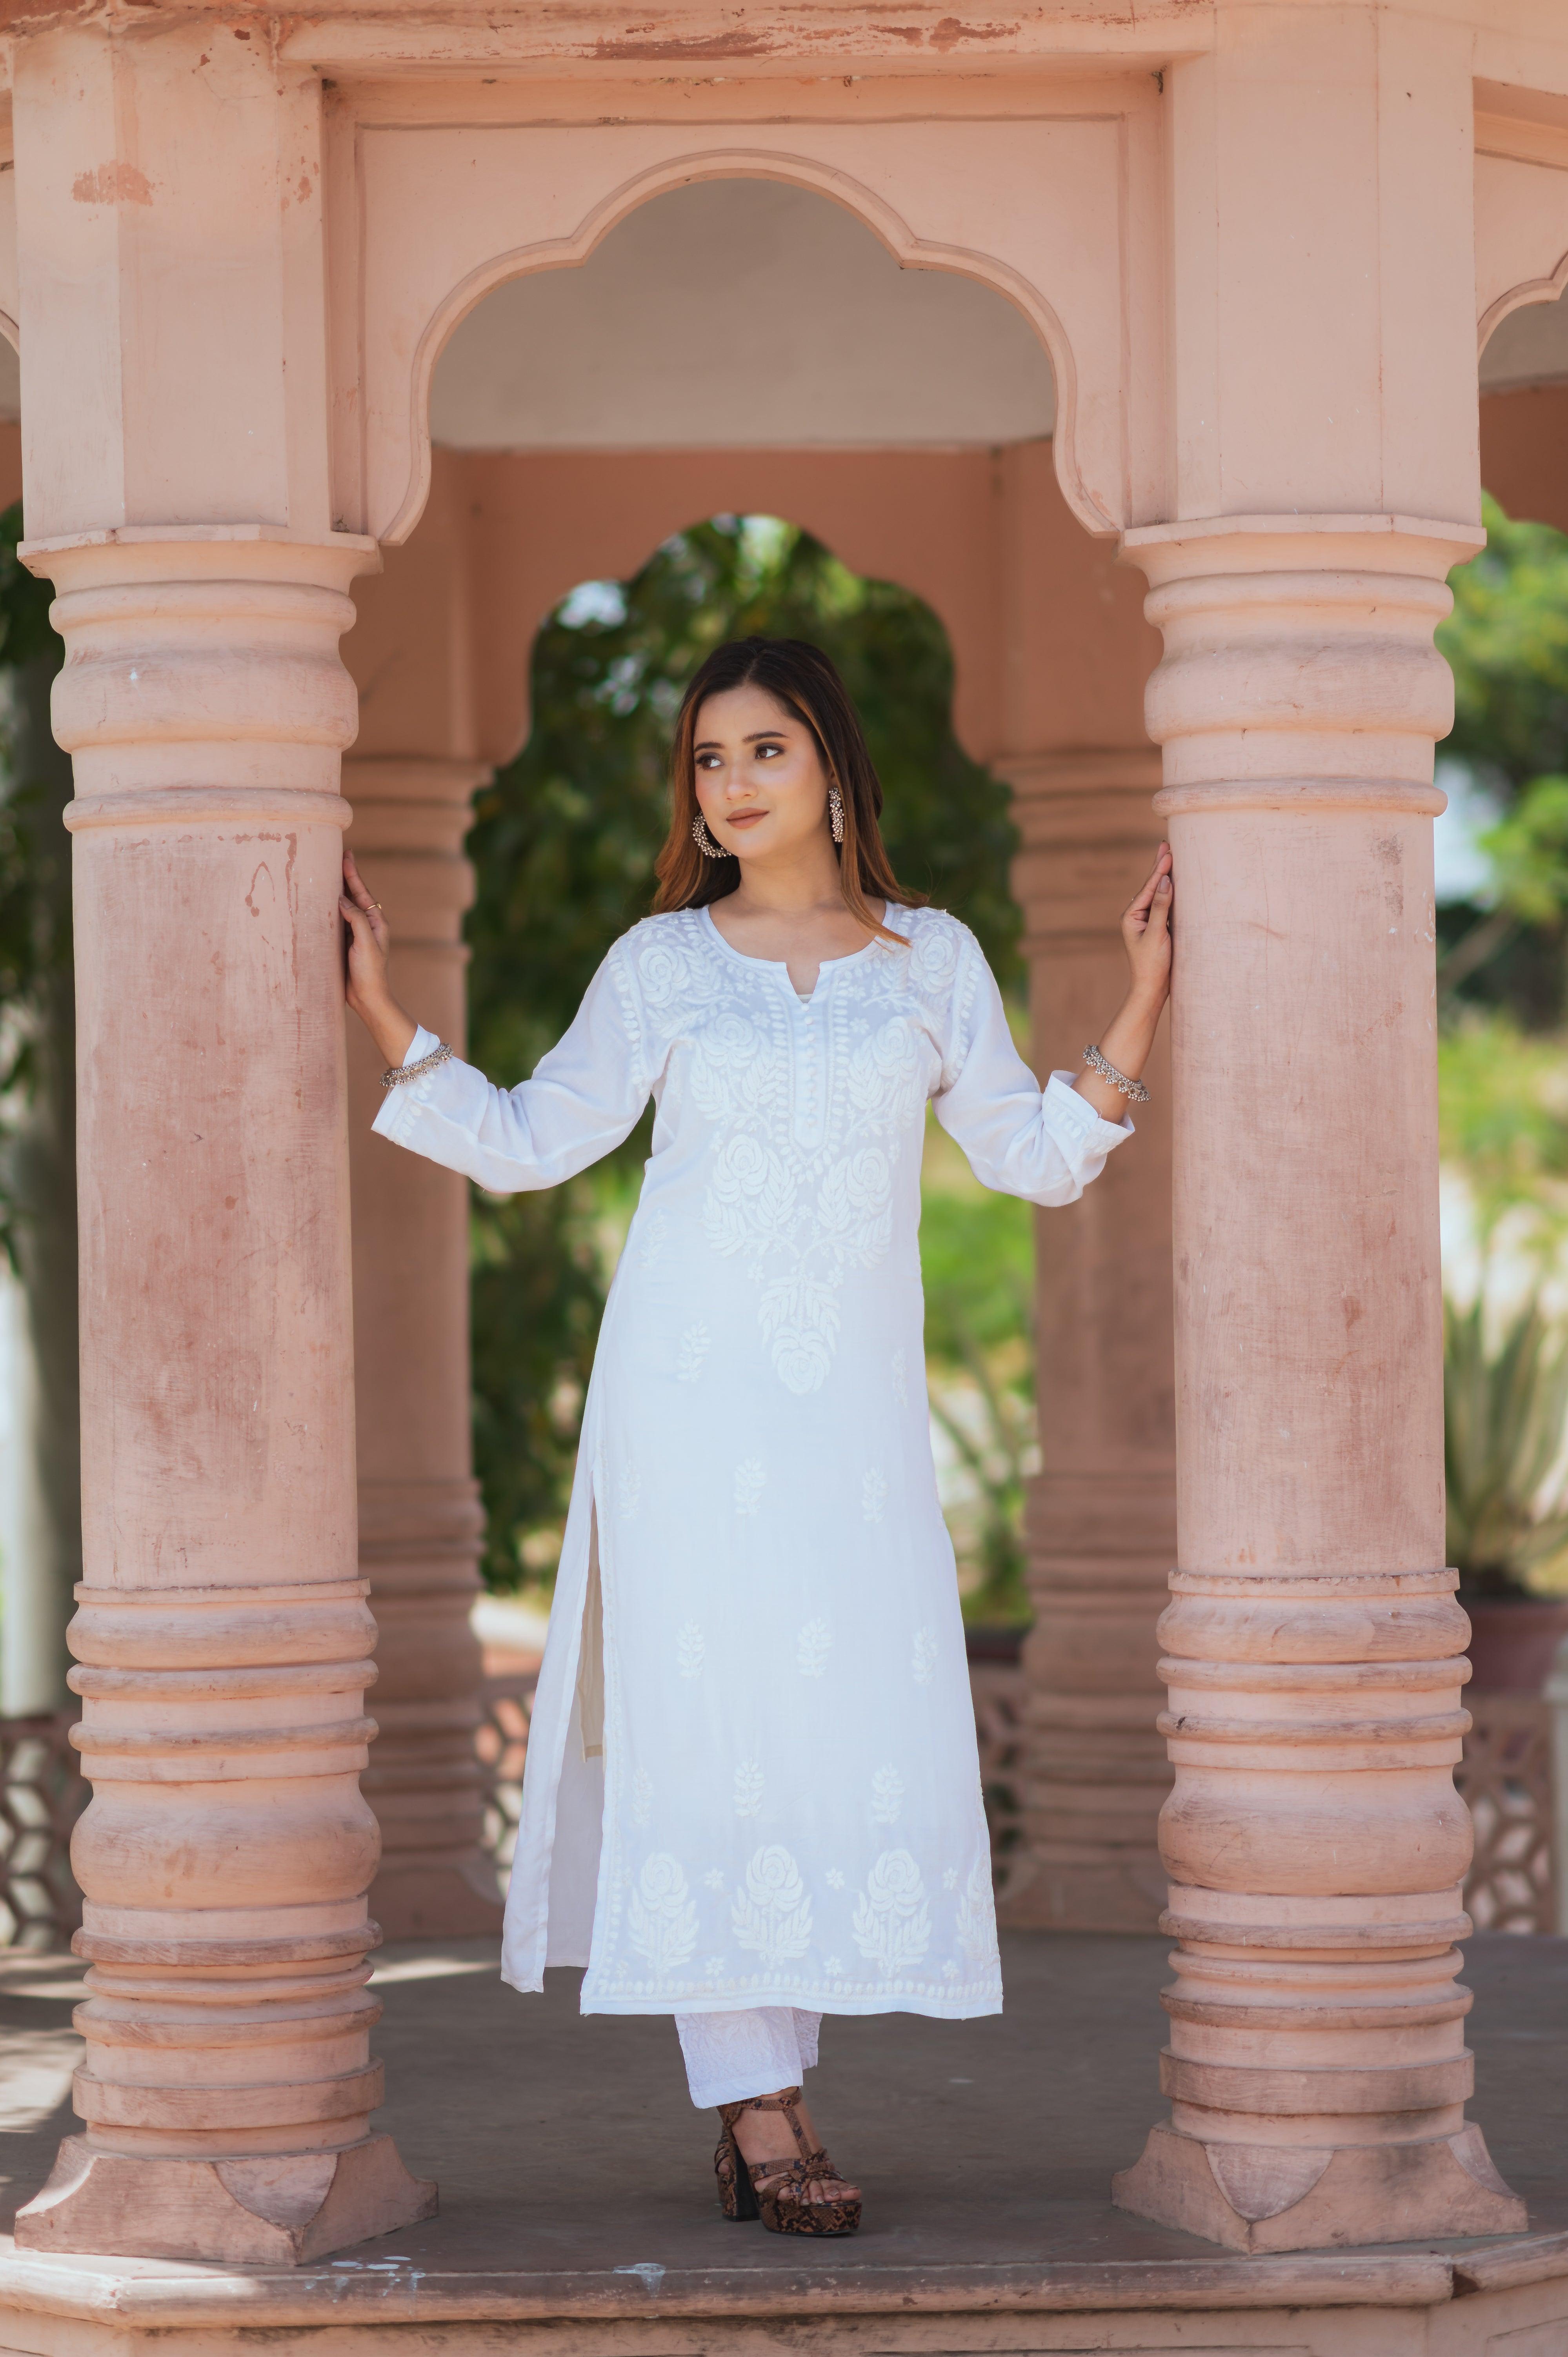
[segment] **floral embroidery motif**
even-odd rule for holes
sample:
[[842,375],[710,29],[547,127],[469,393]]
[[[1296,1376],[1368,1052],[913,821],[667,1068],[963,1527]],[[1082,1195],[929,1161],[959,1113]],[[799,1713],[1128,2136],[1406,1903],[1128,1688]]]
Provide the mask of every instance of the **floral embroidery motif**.
[[957,1912],[956,1929],[960,1946],[976,1973],[994,1964],[999,1955],[992,1881],[988,1857],[983,1852],[977,1855]]
[[806,1953],[811,1934],[811,1910],[799,1869],[789,1851],[778,1844],[757,1850],[746,1868],[746,1890],[736,1896],[731,1914],[736,1944],[755,1953],[768,1970]]
[[633,1824],[640,1829],[646,1827],[650,1816],[653,1794],[652,1782],[645,1770],[639,1767],[633,1775],[631,1790],[630,1814]]
[[774,1364],[787,1387],[799,1396],[818,1389],[830,1369],[840,1325],[840,1314],[832,1287],[797,1270],[765,1287],[758,1312],[765,1338],[771,1341]]
[[750,1458],[743,1460],[736,1466],[734,1478],[734,1493],[735,1512],[739,1516],[750,1516],[756,1513],[766,1480],[766,1469],[760,1459]]
[[885,1505],[887,1494],[887,1482],[880,1469],[875,1467],[867,1469],[863,1477],[863,1517],[867,1523],[879,1523],[883,1521]]
[[736,1769],[734,1780],[734,1805],[736,1816],[744,1819],[752,1818],[760,1814],[764,1785],[763,1774],[759,1764],[750,1761],[742,1761]]
[[942,1887],[944,1890],[950,1891],[956,1888],[958,1880],[958,1870],[952,1867],[944,1870],[942,1877]]
[[908,1394],[906,1355],[903,1349],[893,1351],[891,1364],[892,1384],[895,1400],[901,1408],[908,1405]]
[[797,1642],[796,1662],[800,1674],[819,1679],[824,1673],[827,1656],[832,1642],[832,1631],[827,1622],[821,1619],[813,1619],[806,1623],[800,1632]]
[[836,1980],[842,1977],[843,1969],[842,1960],[835,1955],[824,1959],[823,1970],[827,1977]]
[[836,1889],[844,1888],[845,1877],[843,1871],[837,1868],[830,1868],[825,1875],[825,1878],[830,1887]]
[[638,1254],[643,1267],[651,1271],[662,1262],[669,1242],[671,1224],[669,1214],[662,1206],[656,1206],[644,1220],[639,1220],[638,1235],[636,1240]]
[[857,1900],[852,1921],[857,1948],[886,1978],[901,1975],[923,1958],[930,1938],[930,1921],[922,1879],[916,1861],[907,1851],[896,1850],[879,1856],[868,1877],[866,1889]]
[[701,1672],[705,1655],[705,1641],[700,1625],[693,1620],[687,1620],[682,1625],[676,1638],[676,1653],[679,1674],[685,1679],[694,1679]]
[[872,1820],[877,1824],[889,1824],[897,1822],[906,1784],[895,1766],[886,1764],[875,1772],[872,1781]]
[[640,1501],[641,1479],[639,1471],[628,1459],[619,1466],[617,1485],[617,1510],[620,1520],[630,1520],[636,1516]]
[[923,1687],[930,1684],[934,1675],[938,1647],[934,1632],[928,1628],[920,1628],[915,1634],[913,1642],[912,1674],[916,1683]]
[[682,1335],[676,1362],[676,1378],[682,1383],[693,1383],[698,1380],[711,1347],[711,1334],[706,1324],[699,1320],[689,1326]]
[[696,964],[684,942],[678,944],[671,927],[653,924],[640,930],[637,973],[649,1007],[658,1009],[693,996],[697,978]]
[[713,1890],[724,1890],[726,1887],[726,1878],[722,1868],[714,1867],[706,1871],[702,1878],[704,1886]]
[[912,986],[923,995],[943,992],[950,985],[957,971],[960,931],[955,924],[921,927],[914,935],[910,959],[910,979]]
[[664,1977],[690,1960],[698,1936],[697,1914],[680,1863],[669,1854],[654,1853],[644,1862],[639,1889],[630,1901],[628,1917],[629,1943],[648,1962],[656,1975]]
[[[911,922],[912,950],[886,952],[865,999],[883,1018],[835,1030],[833,1001],[826,1002],[822,1029],[800,1043],[787,1027],[776,977],[763,971],[739,983],[699,916],[659,927],[639,953],[638,972],[650,1010],[675,1006],[693,1026],[689,1083],[693,1102],[714,1127],[714,1154],[703,1204],[704,1232],[714,1253],[739,1257],[758,1290],[758,1318],[776,1371],[788,1390],[800,1396],[821,1388],[833,1361],[842,1319],[837,1297],[848,1269],[876,1267],[891,1247],[895,1168],[911,1150],[918,1155],[920,1110],[940,1075],[929,1029],[909,1008],[910,993],[950,1008],[963,932],[955,921],[935,911]],[[798,1100],[811,1060],[811,1090]]]

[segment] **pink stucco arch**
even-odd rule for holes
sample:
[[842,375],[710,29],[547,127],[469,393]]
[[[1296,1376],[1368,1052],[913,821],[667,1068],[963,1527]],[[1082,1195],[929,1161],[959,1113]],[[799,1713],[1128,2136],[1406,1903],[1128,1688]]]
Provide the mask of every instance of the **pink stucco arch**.
[[669,158],[620,185],[592,208],[571,236],[510,249],[474,267],[447,295],[425,325],[413,356],[410,382],[413,470],[407,499],[382,538],[394,543],[406,536],[429,494],[431,440],[429,420],[432,378],[440,352],[461,321],[504,282],[536,272],[577,267],[631,214],[663,193],[698,181],[765,178],[800,187],[829,199],[868,228],[904,268],[953,272],[991,287],[1020,311],[1045,346],[1057,386],[1057,464],[1064,495],[1093,532],[1115,529],[1084,488],[1072,456],[1077,380],[1071,349],[1054,307],[1018,271],[991,254],[920,239],[891,204],[851,175],[807,156],[760,156],[747,147]]
[[[414,528],[430,490],[429,384],[438,354],[460,321],[493,289],[520,274],[580,265],[618,222],[658,195],[702,178],[769,178],[825,195],[866,226],[905,268],[957,272],[989,286],[1021,311],[1045,347],[1057,382],[1056,466],[1064,499],[1090,533],[1112,534],[1129,515],[1129,458],[1123,422],[1122,167],[1112,128],[1086,119],[943,125],[950,157],[934,155],[929,126],[904,124],[757,125],[745,142],[693,147],[690,126],[655,123],[536,127],[387,127],[361,139],[364,226],[356,255],[364,323],[352,361],[338,352],[338,480],[360,483],[359,500],[341,501],[383,545],[398,545]],[[525,242],[496,233],[521,220],[538,230]]]

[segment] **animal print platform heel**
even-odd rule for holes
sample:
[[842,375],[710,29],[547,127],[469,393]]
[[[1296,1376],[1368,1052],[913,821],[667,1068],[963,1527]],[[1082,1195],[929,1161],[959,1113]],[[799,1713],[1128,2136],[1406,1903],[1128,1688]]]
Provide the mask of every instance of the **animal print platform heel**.
[[[796,2110],[802,2090],[794,2086],[777,2094],[719,2106],[722,2132],[715,2154],[715,2170],[724,2216],[737,2222],[759,2217],[769,2231],[818,2236],[845,2234],[858,2230],[863,2204],[836,2170],[823,2147],[811,2147]],[[780,2112],[786,2117],[800,2151],[797,2158],[776,2157],[747,2164],[735,2136],[735,2121],[746,2110]],[[812,2187],[843,2187],[843,2198],[812,2199]]]

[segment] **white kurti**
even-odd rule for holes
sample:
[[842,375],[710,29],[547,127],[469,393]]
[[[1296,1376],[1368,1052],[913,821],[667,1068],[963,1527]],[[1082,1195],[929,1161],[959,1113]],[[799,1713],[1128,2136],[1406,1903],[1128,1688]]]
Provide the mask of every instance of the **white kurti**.
[[647,920],[611,948],[568,1031],[525,1084],[506,1092],[456,1060],[389,1092],[374,1125],[380,1134],[501,1192],[550,1186],[582,1169],[626,1138],[651,1094],[658,1112],[642,1189],[603,1320],[532,1726],[505,1930],[503,1975],[517,1988],[540,1988],[545,1963],[585,1963],[584,2011],[692,2013],[779,2006],[843,2014],[983,2015],[1002,2004],[988,1846],[953,1555],[940,1508],[929,1434],[918,1235],[924,1115],[929,1099],[983,1183],[1047,1205],[1073,1201],[1123,1137],[1057,1073],[1043,1092],[1014,1047],[995,982],[972,933],[943,911],[888,909],[907,949],[877,942],[823,965],[811,998],[796,994],[785,965],[745,957],[697,909]]

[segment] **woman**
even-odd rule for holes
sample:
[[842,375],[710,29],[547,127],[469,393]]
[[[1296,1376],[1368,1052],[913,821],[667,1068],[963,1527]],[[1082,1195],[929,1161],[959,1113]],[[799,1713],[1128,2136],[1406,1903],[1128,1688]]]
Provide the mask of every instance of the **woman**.
[[390,994],[387,924],[347,857],[348,996],[389,1064],[378,1132],[499,1192],[557,1184],[621,1143],[652,1095],[658,1112],[640,1199],[606,1306],[532,1731],[501,1966],[512,1986],[539,1990],[546,1964],[585,1964],[582,2010],[675,2015],[694,2103],[721,2111],[717,2171],[725,2214],[800,2233],[853,2232],[861,2199],[822,2152],[800,2093],[822,2015],[907,2010],[957,2019],[1002,2007],[988,1847],[953,1556],[938,1502],[925,1401],[918,1220],[927,1101],[984,1183],[1047,1205],[1075,1200],[1122,1139],[1169,985],[1172,876],[1167,848],[1122,919],[1132,987],[1076,1083],[1055,1072],[1043,1093],[1014,1047],[996,985],[972,934],[896,882],[877,829],[883,796],[856,715],[831,662],[810,644],[752,639],[716,649],[691,683],[674,732],[672,830],[659,861],[658,910],[612,946],[564,1039],[509,1093],[455,1059]]

